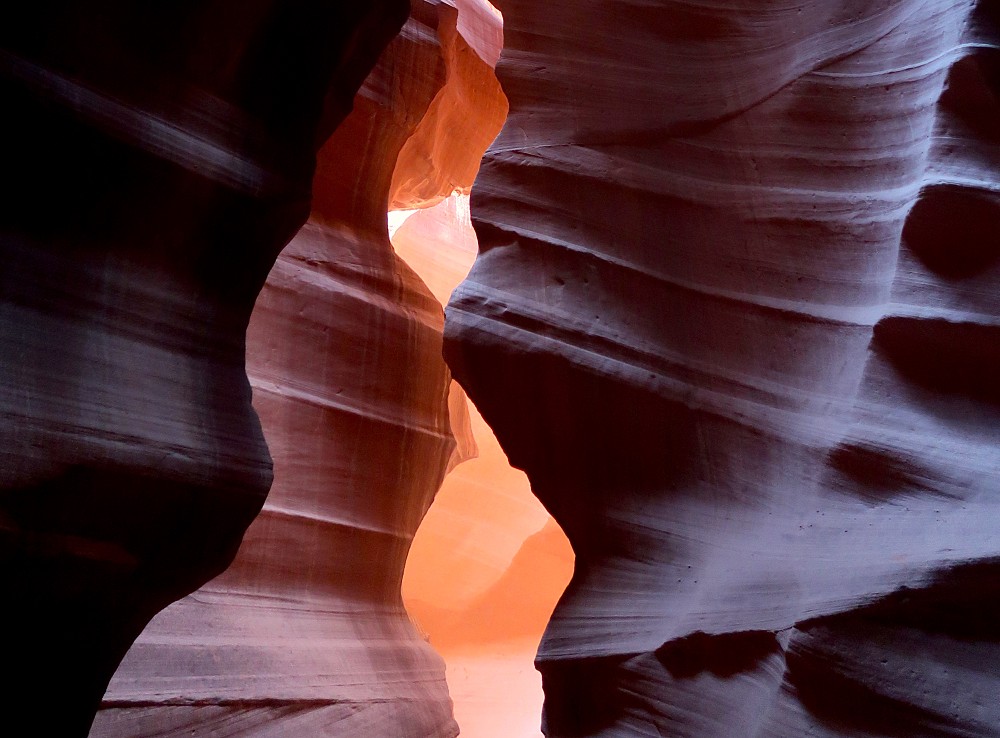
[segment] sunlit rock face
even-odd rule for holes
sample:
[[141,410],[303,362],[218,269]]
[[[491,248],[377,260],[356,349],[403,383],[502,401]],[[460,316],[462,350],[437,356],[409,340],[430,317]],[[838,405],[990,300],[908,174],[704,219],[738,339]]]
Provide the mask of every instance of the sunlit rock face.
[[506,450],[566,532],[577,554],[575,575],[552,620],[538,656],[546,690],[545,731],[548,736],[995,736],[1000,725],[998,627],[1000,421],[995,377],[1000,376],[998,18],[995,4],[970,0],[787,3],[504,1],[505,51],[497,72],[510,101],[509,121],[484,160],[471,202],[481,256],[448,307],[445,357]]
[[3,175],[7,184],[0,223],[0,496],[0,629],[5,635],[2,690],[10,730],[57,736],[84,736],[119,659],[152,615],[225,569],[271,483],[271,465],[244,370],[244,335],[254,300],[278,252],[307,218],[315,150],[349,110],[353,96],[382,49],[405,21],[406,7],[395,0],[351,5],[324,2],[102,3],[40,1],[29,5],[5,3],[0,11],[0,85],[4,102]]
[[[457,8],[446,3],[416,2],[400,35],[390,44],[354,102],[354,110],[319,153],[311,218],[279,256],[256,303],[247,334],[247,367],[256,407],[274,460],[274,485],[260,516],[249,529],[233,565],[225,573],[155,618],[126,657],[110,686],[91,736],[305,736],[435,738],[457,735],[441,659],[412,626],[400,599],[400,582],[411,539],[447,469],[471,452],[467,416],[461,394],[449,401],[451,379],[442,357],[443,306],[392,249],[386,229],[386,207],[393,199],[420,206],[471,185],[467,158],[477,163],[489,140],[468,149],[480,131],[465,134],[456,122],[463,108],[481,102],[467,122],[473,128],[491,114],[499,131],[506,105],[485,92],[500,94],[491,68],[477,79]],[[430,150],[441,147],[425,129],[442,127],[441,116],[469,154],[450,158],[401,156],[418,136]],[[412,183],[429,179],[437,185],[416,192]]]
[[496,136],[507,115],[507,102],[495,75],[494,68],[502,46],[502,19],[488,0],[438,0],[433,4],[454,16],[454,20],[440,26],[438,40],[447,70],[447,81],[435,96],[417,128],[401,149],[393,175],[389,208],[395,210],[429,206],[451,195],[456,190],[467,194],[477,173],[483,152]]

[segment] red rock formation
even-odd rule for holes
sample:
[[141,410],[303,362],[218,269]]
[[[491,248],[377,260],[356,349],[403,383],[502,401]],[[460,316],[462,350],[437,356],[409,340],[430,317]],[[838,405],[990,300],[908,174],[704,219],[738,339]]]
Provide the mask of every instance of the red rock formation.
[[493,70],[502,46],[502,21],[492,6],[485,0],[455,0],[451,4],[458,12],[454,22],[442,26],[439,32],[439,41],[447,70],[447,82],[438,92],[419,125],[401,149],[393,176],[389,209],[395,210],[429,206],[451,194],[452,190],[469,191],[478,171],[482,154],[498,133],[507,115],[507,102]]
[[352,5],[310,2],[137,3],[115,0],[96,3],[45,0],[0,8],[0,84],[4,101],[3,169],[8,184],[0,224],[0,587],[4,594],[0,625],[6,640],[1,694],[10,729],[51,736],[84,736],[115,666],[151,615],[222,571],[232,558],[246,527],[260,508],[271,480],[271,467],[244,373],[244,335],[252,304],[276,255],[307,217],[315,149],[347,112],[356,89],[406,15],[397,0]]
[[961,0],[775,3],[509,0],[500,4],[505,20],[505,53],[497,71],[512,108],[506,127],[485,158],[472,200],[481,256],[449,306],[445,353],[454,372],[573,543],[578,565],[538,653],[546,691],[546,733],[550,736],[775,736],[998,735],[997,673],[997,446],[998,300],[997,17],[993,4]]
[[[441,355],[443,307],[391,248],[386,229],[386,205],[394,198],[418,205],[471,185],[469,159],[476,165],[488,142],[446,122],[482,100],[466,124],[473,128],[492,116],[495,135],[504,113],[491,67],[466,57],[472,52],[457,31],[461,17],[452,5],[420,1],[357,97],[353,112],[319,153],[312,218],[280,255],[257,302],[247,335],[247,364],[257,409],[274,459],[275,484],[260,516],[250,528],[234,564],[224,574],[158,616],[137,641],[112,682],[91,736],[180,735],[418,737],[456,736],[441,660],[412,627],[400,600],[400,580],[411,539],[446,471],[456,446],[449,423],[449,374]],[[414,139],[440,150],[442,130],[460,137],[459,153],[445,159],[401,156]],[[436,189],[417,195],[408,183],[431,176]]]

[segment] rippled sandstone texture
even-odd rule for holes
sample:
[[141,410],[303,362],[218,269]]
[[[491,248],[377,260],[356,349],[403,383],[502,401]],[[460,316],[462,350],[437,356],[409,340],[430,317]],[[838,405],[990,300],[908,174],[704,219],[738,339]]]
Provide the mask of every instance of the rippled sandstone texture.
[[[480,156],[501,124],[506,106],[491,68],[462,32],[478,3],[419,2],[361,89],[352,112],[319,153],[310,220],[279,256],[256,303],[247,334],[247,368],[257,410],[274,460],[274,485],[260,516],[249,529],[235,561],[224,574],[160,614],[141,635],[113,679],[91,736],[305,736],[435,738],[457,735],[440,659],[412,626],[400,601],[400,580],[411,539],[448,467],[470,451],[463,435],[458,450],[449,418],[449,374],[441,354],[443,307],[393,250],[386,231],[386,206],[392,200],[419,207],[470,185]],[[467,423],[460,397],[456,419]],[[456,137],[452,148],[444,147],[443,135]]]
[[4,101],[3,172],[7,185],[0,221],[0,467],[0,630],[5,638],[0,694],[9,723],[38,735],[85,736],[101,696],[122,655],[154,613],[222,571],[232,559],[245,529],[259,510],[271,481],[271,462],[255,415],[244,367],[244,334],[255,298],[277,253],[307,218],[315,150],[351,108],[351,99],[383,48],[404,21],[407,7],[394,0],[351,5],[325,2],[93,3],[43,1],[30,4],[6,3],[0,11],[0,93]]
[[505,20],[505,52],[497,71],[512,108],[505,130],[486,155],[471,202],[481,256],[448,308],[445,357],[510,456],[566,532],[577,555],[575,576],[555,613],[537,658],[546,689],[545,732],[550,736],[997,736],[1000,723],[1000,593],[998,384],[1000,373],[1000,186],[997,5],[961,0],[771,3],[508,0],[499,4]]

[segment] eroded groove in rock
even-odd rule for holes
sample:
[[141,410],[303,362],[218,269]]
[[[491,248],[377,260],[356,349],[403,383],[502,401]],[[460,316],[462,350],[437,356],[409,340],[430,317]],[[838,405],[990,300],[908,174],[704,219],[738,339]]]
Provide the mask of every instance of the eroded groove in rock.
[[965,187],[939,186],[925,190],[908,218],[903,237],[909,249],[929,270],[943,277],[958,279],[975,276],[1000,262],[1000,247],[997,243],[992,228],[1000,217],[1000,193],[967,191]]
[[[877,624],[858,615],[874,601],[955,581],[944,601],[963,613],[975,608],[961,593],[979,585],[954,573],[964,565],[995,558],[998,460],[993,347],[998,320],[995,199],[1000,187],[996,141],[996,8],[973,0],[762,4],[512,0],[499,4],[505,19],[505,54],[497,70],[512,110],[504,130],[484,160],[471,203],[482,254],[449,305],[445,349],[449,365],[575,545],[577,570],[550,624],[538,658],[547,691],[546,732],[551,736],[995,735],[996,721],[983,696],[1000,688],[996,673],[970,667],[973,654],[994,658],[993,636],[976,633],[951,653],[946,639],[894,610]],[[733,669],[718,667],[716,655],[730,640],[752,633],[773,634],[773,648],[754,650]],[[840,655],[861,645],[872,654],[840,673]],[[810,641],[797,629],[820,618],[836,625]],[[658,657],[683,648],[683,669]],[[963,677],[950,688],[945,677],[961,661]],[[884,672],[880,651],[895,665]]]
[[[778,703],[801,701],[820,728],[816,735],[943,736],[994,736],[1000,720],[1000,711],[994,698],[997,677],[994,665],[1000,652],[998,641],[998,587],[996,558],[943,570],[919,589],[905,588],[853,612],[801,623],[789,634],[788,665]],[[798,711],[783,703],[774,729],[791,735],[806,727]]]
[[[443,312],[440,303],[391,247],[386,230],[386,207],[394,198],[420,205],[469,186],[470,133],[458,131],[465,156],[405,158],[399,154],[417,135],[428,150],[442,149],[441,133],[475,98],[463,102],[449,87],[473,93],[476,63],[472,46],[459,33],[462,18],[453,4],[416,0],[402,32],[388,47],[355,99],[354,110],[319,153],[311,218],[279,256],[258,299],[247,334],[247,367],[258,412],[274,459],[275,484],[261,514],[248,531],[234,564],[220,577],[160,614],[139,638],[111,684],[92,736],[283,735],[434,738],[457,735],[440,659],[412,626],[400,600],[400,581],[410,541],[455,454],[456,443],[449,419],[449,374],[441,355]],[[472,128],[490,115],[503,117],[500,106],[473,115]],[[413,182],[432,181],[415,193]]]
[[150,617],[227,567],[271,483],[271,466],[244,369],[244,335],[254,300],[278,252],[307,218],[315,152],[322,137],[340,122],[378,54],[404,21],[406,8],[391,0],[353,6],[318,2],[184,3],[41,1],[28,6],[4,5],[0,12],[0,87],[4,102],[3,169],[8,183],[0,225],[0,581],[5,596],[0,623],[5,634],[3,696],[11,722],[40,735],[85,736],[102,694],[121,657]]

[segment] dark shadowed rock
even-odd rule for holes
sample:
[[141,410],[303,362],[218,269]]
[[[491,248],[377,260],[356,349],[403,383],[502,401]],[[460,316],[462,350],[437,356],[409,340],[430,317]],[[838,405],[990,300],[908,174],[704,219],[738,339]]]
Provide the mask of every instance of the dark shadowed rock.
[[319,2],[179,3],[49,1],[0,9],[0,85],[4,102],[3,170],[8,185],[0,221],[0,582],[5,598],[0,627],[7,640],[1,690],[10,720],[45,735],[85,735],[115,665],[152,615],[227,567],[271,483],[271,465],[244,370],[244,335],[255,298],[278,252],[307,218],[316,149],[350,109],[355,91],[405,18],[406,4],[389,0],[355,5]]

